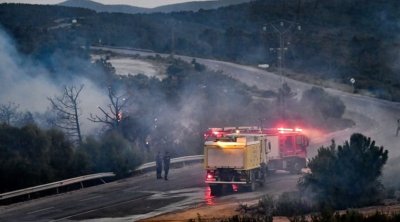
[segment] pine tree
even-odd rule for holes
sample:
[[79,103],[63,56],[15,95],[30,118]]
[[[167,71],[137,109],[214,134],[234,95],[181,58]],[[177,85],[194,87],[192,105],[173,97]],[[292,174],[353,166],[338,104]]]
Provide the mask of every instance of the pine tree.
[[318,151],[318,155],[311,159],[309,166],[312,173],[306,175],[300,180],[299,185],[302,190],[310,190],[315,193],[315,198],[317,202],[323,206],[327,205],[331,207],[338,208],[354,207],[363,206],[374,203],[380,199],[380,194],[384,186],[380,183],[379,178],[382,173],[382,169],[388,158],[388,151],[381,147],[376,146],[375,142],[361,134],[357,133],[350,136],[350,142],[346,141],[342,146],[336,146],[334,140],[329,147],[321,147]]

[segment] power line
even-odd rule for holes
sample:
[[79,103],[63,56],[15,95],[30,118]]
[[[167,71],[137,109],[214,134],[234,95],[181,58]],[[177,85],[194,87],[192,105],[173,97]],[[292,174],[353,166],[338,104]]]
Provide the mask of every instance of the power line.
[[293,21],[285,20],[281,19],[281,20],[274,21],[267,24],[263,26],[263,31],[268,32],[268,31],[276,33],[278,33],[279,41],[279,47],[275,48],[270,48],[269,51],[278,51],[277,56],[279,69],[279,73],[281,78],[281,82],[283,83],[283,70],[285,53],[288,49],[287,45],[285,43],[285,36],[291,32],[295,28],[299,31],[301,31],[301,25],[298,23]]

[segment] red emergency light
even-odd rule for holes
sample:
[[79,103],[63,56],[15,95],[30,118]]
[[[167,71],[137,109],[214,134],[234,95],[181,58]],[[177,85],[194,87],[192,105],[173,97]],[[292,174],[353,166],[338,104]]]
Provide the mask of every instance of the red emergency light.
[[211,128],[204,133],[204,138],[206,139],[210,137],[213,138],[221,138],[223,136],[224,132],[217,128]]
[[213,135],[217,138],[221,138],[223,136],[223,132],[217,131],[213,131],[212,134],[215,134]]
[[282,128],[277,128],[278,132],[280,133],[295,132],[302,132],[302,129],[300,128],[294,128],[296,129],[290,128],[284,128],[280,127]]
[[289,128],[277,128],[277,129],[280,133],[289,132],[293,132],[293,129]]
[[215,179],[213,174],[209,172],[208,171],[206,178],[206,180],[210,181],[214,181]]

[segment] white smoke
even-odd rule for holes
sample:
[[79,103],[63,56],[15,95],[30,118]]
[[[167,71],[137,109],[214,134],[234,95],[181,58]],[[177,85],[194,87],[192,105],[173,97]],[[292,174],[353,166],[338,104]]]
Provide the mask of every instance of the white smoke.
[[[9,102],[13,102],[20,105],[22,109],[33,111],[42,112],[46,110],[47,102],[46,97],[57,92],[57,87],[56,87],[43,77],[45,76],[40,73],[47,73],[46,70],[38,66],[29,66],[25,60],[16,50],[14,46],[14,43],[4,31],[0,30],[0,75],[1,79],[0,86],[0,103],[4,104]],[[38,73],[37,77],[35,78],[30,75],[32,73]]]
[[63,91],[63,87],[73,85],[79,86],[84,84],[85,86],[79,98],[81,107],[82,114],[81,119],[83,132],[87,134],[92,129],[97,125],[86,120],[90,113],[97,113],[97,107],[106,104],[107,99],[106,95],[107,89],[101,90],[89,80],[81,77],[76,77],[72,80],[64,80],[56,82],[49,78],[49,72],[45,67],[38,64],[33,65],[29,58],[19,53],[16,49],[14,41],[0,28],[0,104],[7,104],[11,102],[19,105],[20,111],[29,111],[33,113],[43,113],[50,108],[50,104],[48,98],[61,95]]

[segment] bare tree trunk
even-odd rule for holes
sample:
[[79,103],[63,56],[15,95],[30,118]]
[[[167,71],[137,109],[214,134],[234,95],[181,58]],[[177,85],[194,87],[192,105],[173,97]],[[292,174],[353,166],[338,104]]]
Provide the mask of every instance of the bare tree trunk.
[[128,117],[124,116],[123,117],[122,109],[126,106],[127,102],[126,98],[122,96],[116,96],[113,90],[109,86],[108,91],[108,96],[110,100],[110,104],[108,106],[108,111],[102,107],[98,107],[98,109],[102,112],[102,116],[101,116],[90,114],[89,120],[93,122],[102,123],[108,125],[110,128],[115,129],[119,129],[121,122],[122,121]]
[[56,112],[57,117],[55,125],[63,130],[72,138],[76,138],[75,140],[78,144],[82,144],[82,137],[79,118],[80,114],[79,102],[78,98],[84,86],[85,85],[81,85],[79,89],[74,86],[65,86],[63,94],[61,96],[52,98],[48,98],[52,105],[52,109]]
[[80,124],[78,116],[79,116],[78,111],[78,109],[77,104],[75,99],[74,104],[75,104],[74,107],[74,113],[76,117],[75,119],[75,123],[77,132],[78,140],[81,145],[82,142],[82,137],[81,133]]

